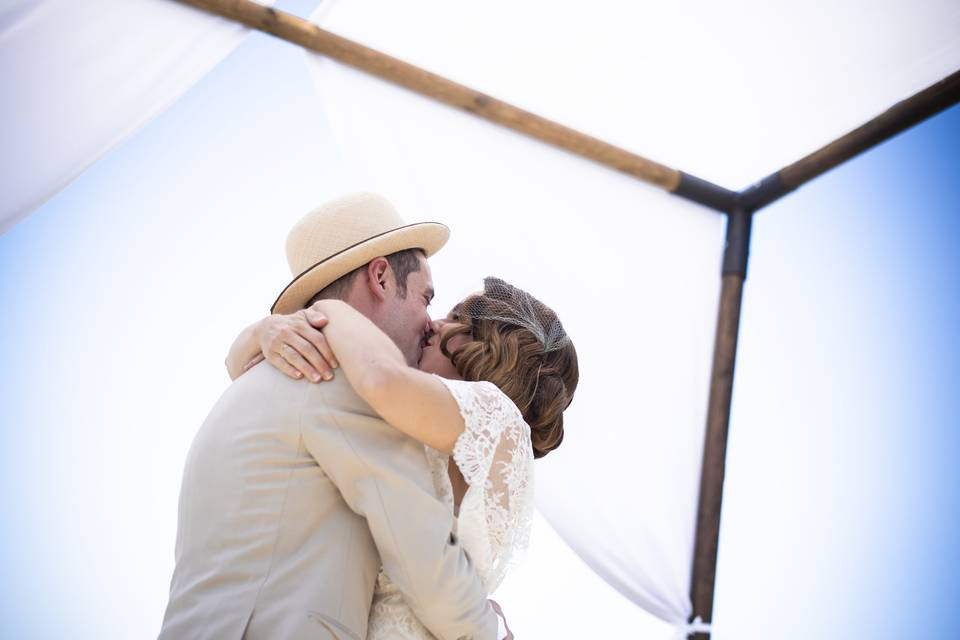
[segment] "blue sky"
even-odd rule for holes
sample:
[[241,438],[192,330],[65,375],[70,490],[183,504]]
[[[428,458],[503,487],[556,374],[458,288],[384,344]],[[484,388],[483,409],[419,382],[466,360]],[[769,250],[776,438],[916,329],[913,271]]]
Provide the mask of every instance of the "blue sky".
[[[140,637],[157,628],[167,585],[182,452],[223,382],[222,353],[235,331],[263,312],[261,298],[287,277],[282,264],[259,260],[259,253],[281,246],[285,231],[301,212],[342,190],[330,131],[317,106],[299,51],[256,34],[181,100],[0,239],[0,352],[7,364],[0,375],[3,523],[0,527],[0,561],[7,568],[0,592],[0,633],[21,637]],[[960,490],[954,463],[960,456],[960,336],[960,107],[955,107],[829,173],[756,215],[743,308],[732,412],[715,613],[717,640],[751,638],[918,637],[940,633],[960,593],[952,574],[960,565]],[[637,621],[625,600],[595,584],[585,591],[612,627]],[[243,273],[230,309],[212,308],[205,292],[223,285]],[[205,207],[236,212],[229,226],[204,215]],[[299,1],[277,5],[304,16],[315,3]],[[564,586],[543,580],[541,598]],[[203,262],[207,254],[230,257],[222,265]],[[536,625],[520,637],[538,637]]]
[[956,249],[960,240],[960,108],[955,107],[825,175],[756,215],[750,269],[745,291],[732,414],[718,584],[717,617],[739,631],[722,637],[762,637],[762,629],[792,628],[778,637],[843,637],[857,633],[883,638],[924,637],[942,632],[941,615],[960,599],[954,575],[960,564],[960,498],[955,461],[960,453],[960,356],[960,257]]

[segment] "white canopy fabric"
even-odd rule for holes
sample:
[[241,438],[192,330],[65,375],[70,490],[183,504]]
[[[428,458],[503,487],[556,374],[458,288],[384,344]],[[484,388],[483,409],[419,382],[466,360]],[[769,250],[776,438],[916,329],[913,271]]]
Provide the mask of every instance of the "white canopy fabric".
[[[681,628],[692,614],[689,596],[700,465],[719,290],[723,219],[713,212],[316,55],[308,55],[309,66],[346,163],[361,185],[372,185],[400,203],[403,211],[441,211],[455,232],[448,248],[434,260],[437,277],[460,283],[490,273],[514,280],[558,309],[581,354],[581,384],[568,416],[565,445],[538,465],[538,508],[591,568],[634,603]],[[819,148],[960,67],[960,6],[953,2],[875,4],[857,1],[801,6],[785,2],[681,3],[639,6],[627,3],[492,2],[467,8],[438,0],[398,3],[375,0],[346,0],[324,5],[310,19],[326,29],[642,155],[730,188],[741,188]],[[602,249],[602,262],[580,260]]]
[[866,0],[797,3],[784,0],[693,1],[666,3],[583,2],[539,0],[516,2],[500,0],[476,4],[423,0],[399,3],[386,0],[338,0],[320,22],[324,28],[644,156],[737,190],[821,147],[890,107],[960,68],[960,4],[953,0],[871,2]]
[[35,209],[95,161],[169,106],[237,46],[248,30],[234,23],[167,0],[4,0],[0,5],[0,81],[4,94],[0,114],[3,141],[0,156],[0,234]]

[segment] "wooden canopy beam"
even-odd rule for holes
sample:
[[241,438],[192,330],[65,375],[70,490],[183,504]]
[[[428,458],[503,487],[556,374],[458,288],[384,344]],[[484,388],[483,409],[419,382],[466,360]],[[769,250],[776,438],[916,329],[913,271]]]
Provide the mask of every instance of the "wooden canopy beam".
[[689,200],[727,214],[736,208],[753,212],[817,176],[960,100],[960,71],[894,106],[876,118],[816,151],[738,193],[654,161],[522,109],[433,73],[327,31],[304,19],[248,0],[176,0],[183,3],[243,24],[313,51],[412,91],[474,114],[487,120],[647,182]]
[[869,121],[821,148],[759,181],[738,194],[738,203],[747,210],[754,211],[766,206],[793,190],[835,167],[885,141],[914,125],[960,102],[960,69],[910,97],[899,102]]
[[614,169],[711,208],[721,210],[734,200],[735,193],[535,114],[426,70],[327,31],[304,19],[248,0],[177,0],[183,3],[224,17],[290,42],[392,83],[459,109],[465,110],[494,123]]

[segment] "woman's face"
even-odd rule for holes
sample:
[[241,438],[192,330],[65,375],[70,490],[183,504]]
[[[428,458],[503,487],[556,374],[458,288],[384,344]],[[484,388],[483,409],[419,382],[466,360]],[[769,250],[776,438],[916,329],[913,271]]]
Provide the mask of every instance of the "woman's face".
[[[452,362],[440,349],[441,340],[447,330],[452,329],[449,314],[447,318],[432,321],[432,334],[423,349],[418,369],[428,373],[432,373],[448,379],[463,379],[457,371]],[[447,343],[447,352],[454,353],[463,345],[472,340],[468,334],[459,334],[452,337]]]

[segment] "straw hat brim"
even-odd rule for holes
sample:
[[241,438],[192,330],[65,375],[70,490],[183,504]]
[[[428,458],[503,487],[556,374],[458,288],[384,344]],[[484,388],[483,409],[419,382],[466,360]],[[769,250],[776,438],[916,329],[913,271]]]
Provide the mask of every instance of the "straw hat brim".
[[340,251],[315,264],[294,278],[280,294],[271,309],[271,313],[286,314],[300,310],[316,293],[344,275],[366,264],[375,258],[408,249],[422,249],[428,258],[442,248],[449,238],[449,228],[438,222],[421,222],[397,228],[367,239]]

